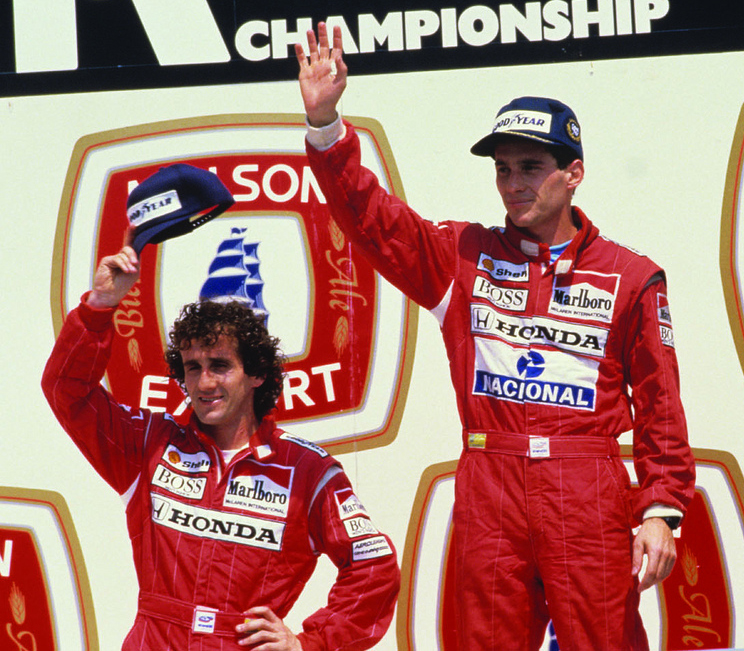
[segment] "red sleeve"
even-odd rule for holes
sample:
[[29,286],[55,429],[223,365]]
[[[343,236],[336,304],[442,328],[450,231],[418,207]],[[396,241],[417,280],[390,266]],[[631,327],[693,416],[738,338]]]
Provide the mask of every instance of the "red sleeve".
[[328,555],[339,571],[328,597],[328,603],[305,620],[299,637],[304,651],[360,651],[371,648],[381,639],[391,623],[400,585],[400,573],[394,547],[389,537],[378,531],[354,493],[349,480],[343,472],[337,472],[321,490],[311,508],[310,519],[311,536],[319,551]]
[[114,401],[111,395],[100,386],[109,358],[113,333],[112,318],[113,310],[100,310],[92,308],[84,302],[68,315],[45,368],[42,379],[42,389],[55,416],[83,454],[103,478],[120,494],[124,493],[136,479],[140,471],[146,428],[150,418],[150,413],[132,413]]
[[695,466],[688,440],[686,422],[680,396],[679,374],[674,344],[665,282],[660,279],[644,289],[630,316],[630,338],[626,345],[626,357],[629,361],[630,382],[634,413],[634,461],[639,487],[633,499],[634,516],[640,521],[645,510],[655,502],[674,507],[684,513],[694,494]]
[[379,273],[410,298],[427,309],[435,308],[445,295],[453,279],[456,265],[456,237],[453,227],[444,224],[438,225],[422,218],[400,199],[387,193],[380,185],[376,176],[369,170],[361,166],[360,140],[351,124],[345,122],[347,131],[344,138],[326,151],[318,151],[308,144],[306,148],[310,165],[326,199],[332,215],[344,233]]

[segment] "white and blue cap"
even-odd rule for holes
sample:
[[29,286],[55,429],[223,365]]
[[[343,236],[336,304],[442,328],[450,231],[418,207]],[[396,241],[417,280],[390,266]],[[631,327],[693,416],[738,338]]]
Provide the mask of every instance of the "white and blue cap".
[[234,204],[235,200],[230,192],[214,173],[183,163],[178,163],[161,168],[134,188],[127,199],[127,217],[135,228],[132,246],[138,255],[147,243],[155,244],[190,232],[216,217]]
[[577,158],[583,160],[583,150],[581,138],[581,130],[575,114],[566,104],[554,99],[528,96],[515,99],[500,109],[496,117],[492,132],[474,144],[469,151],[478,156],[493,157],[496,143],[507,136],[525,138],[551,146],[567,147],[575,153]]

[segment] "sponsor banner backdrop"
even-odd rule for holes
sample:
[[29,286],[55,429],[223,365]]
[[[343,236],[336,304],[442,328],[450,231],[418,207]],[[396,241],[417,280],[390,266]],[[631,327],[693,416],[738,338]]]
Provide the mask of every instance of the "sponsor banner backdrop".
[[[30,649],[30,628],[39,647],[118,649],[135,615],[136,588],[122,502],[93,471],[54,420],[39,388],[42,369],[65,315],[88,288],[98,260],[121,245],[126,194],[158,166],[182,160],[216,172],[238,199],[230,211],[191,234],[145,250],[143,277],[117,313],[118,340],[106,384],[122,401],[187,417],[183,394],[166,379],[160,356],[169,326],[181,305],[214,286],[259,297],[289,359],[287,382],[278,408],[285,428],[338,456],[355,486],[354,494],[336,496],[350,533],[370,525],[358,517],[364,507],[376,529],[392,536],[407,576],[396,621],[377,649],[452,649],[449,529],[454,465],[462,435],[438,323],[371,271],[335,227],[304,160],[304,124],[292,45],[318,19],[342,26],[351,76],[341,107],[362,133],[363,159],[386,187],[430,220],[461,219],[502,226],[504,210],[495,188],[493,162],[469,155],[469,146],[490,131],[497,109],[520,94],[561,98],[575,110],[582,126],[587,174],[574,199],[605,235],[650,255],[667,273],[668,293],[658,306],[660,335],[678,354],[690,440],[700,459],[698,492],[689,517],[700,525],[683,529],[676,572],[663,589],[646,593],[641,606],[654,650],[744,647],[744,595],[741,464],[744,459],[744,311],[740,277],[744,75],[744,4],[715,0],[558,0],[443,3],[416,1],[283,3],[260,6],[240,0],[56,0],[41,14],[23,0],[11,0],[0,7],[0,166],[3,292],[2,439],[4,497],[0,495],[0,632]],[[522,270],[482,257],[483,281],[473,289],[484,307],[471,315],[487,342],[478,351],[484,369],[473,390],[514,399],[591,405],[588,391],[618,290],[615,277],[588,274],[566,288],[557,283],[543,329],[530,332],[520,323]],[[559,335],[567,347],[580,334],[582,362],[554,376],[549,348],[523,357],[503,354],[509,343],[553,329],[565,319],[578,326]],[[337,570],[324,560],[286,622],[297,631],[306,615],[323,605]],[[245,518],[261,517],[253,495],[270,490],[278,510],[287,478],[277,471],[254,486],[236,484],[230,499],[245,505]],[[199,483],[175,480],[167,458],[157,478],[174,499],[199,493]],[[61,496],[42,508],[30,490]],[[496,282],[508,274],[514,291],[502,292]],[[28,514],[44,513],[44,534]],[[55,520],[61,502],[70,513]],[[517,370],[522,383],[506,382]],[[360,557],[378,550],[357,548]]]
[[0,640],[3,648],[85,651],[98,648],[96,627],[87,573],[73,521],[64,499],[60,494],[49,491],[0,487],[0,598]]
[[2,95],[16,95],[180,86],[204,84],[242,83],[283,79],[292,72],[293,44],[301,40],[309,27],[320,20],[342,27],[356,70],[370,73],[481,67],[500,65],[729,51],[740,47],[744,31],[744,7],[726,0],[708,0],[704,5],[676,0],[542,0],[538,2],[443,2],[439,0],[363,0],[352,5],[336,0],[308,4],[288,1],[258,7],[244,0],[108,0],[104,5],[95,0],[57,0],[41,18],[25,0],[12,0],[4,6],[7,20],[0,21],[0,72],[9,76]]
[[[51,293],[58,328],[101,258],[118,251],[128,221],[122,209],[132,188],[163,166],[182,161],[212,171],[222,178],[237,201],[216,220],[200,228],[197,237],[180,237],[142,250],[142,275],[113,317],[118,337],[107,372],[108,387],[120,402],[188,418],[183,391],[167,375],[161,352],[168,342],[168,330],[183,305],[203,297],[247,298],[267,314],[267,326],[280,340],[287,360],[285,385],[276,418],[306,438],[338,450],[353,445],[370,447],[393,437],[405,402],[416,329],[416,307],[388,284],[381,282],[369,264],[353,252],[331,216],[304,157],[302,116],[268,116],[216,116],[205,120],[168,122],[91,135],[79,140],[69,170],[57,226],[57,245]],[[396,169],[380,125],[364,119],[358,125],[364,137],[365,149],[391,194],[402,194]]]

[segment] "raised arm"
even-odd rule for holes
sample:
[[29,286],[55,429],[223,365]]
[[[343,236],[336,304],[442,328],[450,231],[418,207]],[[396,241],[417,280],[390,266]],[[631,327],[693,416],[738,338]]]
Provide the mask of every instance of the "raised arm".
[[306,149],[311,169],[322,190],[333,218],[349,240],[358,246],[378,272],[409,297],[427,309],[432,309],[441,303],[453,278],[455,238],[452,230],[423,219],[400,198],[387,192],[373,172],[362,165],[361,144],[353,126],[345,121],[336,128],[319,131],[321,127],[333,124],[339,117],[337,106],[346,86],[347,67],[343,60],[342,33],[338,26],[333,29],[333,48],[329,46],[327,24],[319,23],[317,39],[312,29],[307,32],[308,56],[298,44],[295,48],[300,68],[299,79],[301,92],[309,125],[316,128],[307,130]]
[[127,490],[138,475],[145,437],[144,433],[149,424],[149,416],[144,417],[120,406],[100,385],[109,358],[114,332],[112,318],[116,307],[139,277],[139,262],[133,250],[127,244],[116,254],[103,258],[95,274],[91,291],[87,293],[84,302],[70,312],[58,337],[42,377],[43,391],[57,419],[92,465],[109,484],[122,495]]
[[318,39],[313,30],[308,30],[307,35],[309,50],[309,57],[305,53],[301,44],[295,44],[295,52],[300,67],[299,78],[301,93],[309,123],[312,127],[321,127],[332,123],[338,116],[336,107],[346,87],[347,67],[342,57],[343,51],[341,30],[338,26],[333,29],[333,44],[330,48],[327,25],[321,22],[318,26]]

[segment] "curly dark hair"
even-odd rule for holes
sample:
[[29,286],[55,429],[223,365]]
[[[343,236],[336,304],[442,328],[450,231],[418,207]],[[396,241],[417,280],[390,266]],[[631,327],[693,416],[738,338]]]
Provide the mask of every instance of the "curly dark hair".
[[259,421],[274,407],[282,390],[284,358],[279,349],[279,340],[269,334],[262,319],[243,303],[236,301],[225,302],[199,301],[184,306],[169,333],[170,342],[165,354],[165,360],[169,368],[169,375],[185,389],[185,374],[181,352],[189,348],[192,341],[197,341],[206,346],[214,345],[221,334],[234,337],[238,345],[238,355],[242,359],[244,372],[248,375],[265,379],[263,383],[254,390],[254,412]]

